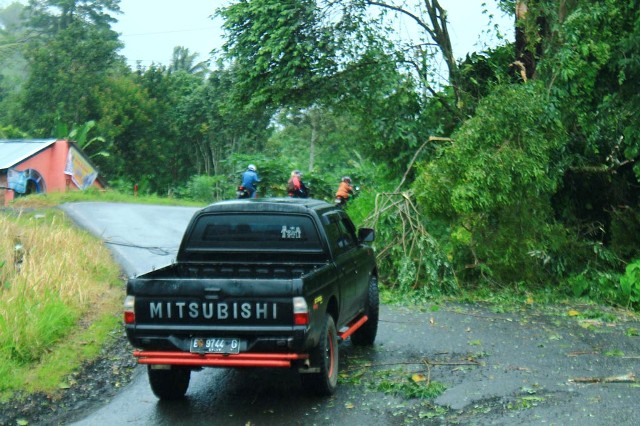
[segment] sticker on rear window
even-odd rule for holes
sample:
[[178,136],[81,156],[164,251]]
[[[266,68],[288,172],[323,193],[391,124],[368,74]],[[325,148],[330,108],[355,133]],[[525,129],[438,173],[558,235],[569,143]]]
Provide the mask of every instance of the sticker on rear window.
[[281,229],[281,238],[284,239],[301,239],[302,235],[301,228],[297,226],[291,226],[287,227],[286,225],[283,225]]

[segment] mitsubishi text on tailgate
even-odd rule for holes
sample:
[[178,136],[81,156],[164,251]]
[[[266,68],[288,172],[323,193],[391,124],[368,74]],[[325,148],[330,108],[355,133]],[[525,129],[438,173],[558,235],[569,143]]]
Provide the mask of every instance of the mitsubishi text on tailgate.
[[345,212],[323,200],[283,199],[239,200],[218,202],[198,211],[193,217],[184,235],[174,264],[128,279],[124,315],[126,332],[139,364],[147,364],[150,386],[159,399],[177,399],[185,396],[192,371],[205,367],[265,367],[296,368],[305,388],[321,395],[330,395],[335,391],[338,377],[338,343],[348,338],[356,345],[373,345],[377,332],[379,304],[376,262],[373,250],[366,244],[374,239],[373,228],[356,229]]

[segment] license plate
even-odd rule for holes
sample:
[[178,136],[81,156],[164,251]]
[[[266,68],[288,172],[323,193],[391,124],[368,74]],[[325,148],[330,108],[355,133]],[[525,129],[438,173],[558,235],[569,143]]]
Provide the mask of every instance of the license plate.
[[195,353],[211,353],[234,354],[239,353],[240,344],[240,340],[235,338],[193,338],[191,342],[190,352]]

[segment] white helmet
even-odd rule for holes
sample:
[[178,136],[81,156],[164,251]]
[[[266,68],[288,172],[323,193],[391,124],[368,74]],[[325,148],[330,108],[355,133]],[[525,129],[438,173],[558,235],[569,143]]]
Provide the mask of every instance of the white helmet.
[[255,165],[251,164],[248,165],[248,170],[256,172],[255,171],[257,170]]

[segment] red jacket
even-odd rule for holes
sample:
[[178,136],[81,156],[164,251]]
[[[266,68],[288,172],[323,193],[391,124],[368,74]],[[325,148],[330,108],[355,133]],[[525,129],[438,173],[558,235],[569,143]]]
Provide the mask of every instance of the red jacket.
[[290,178],[288,182],[288,196],[293,197],[306,198],[308,195],[306,187],[301,180],[299,176],[295,175]]

